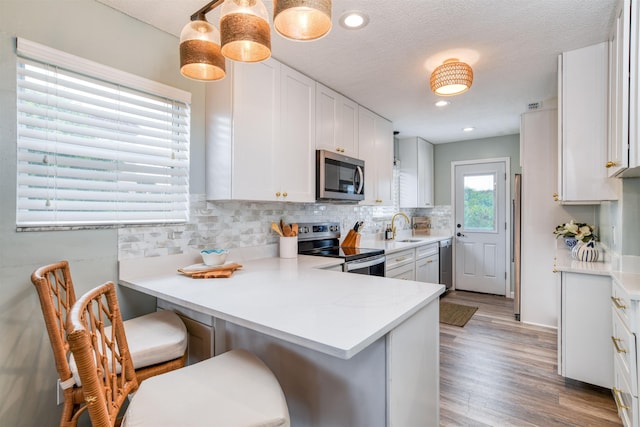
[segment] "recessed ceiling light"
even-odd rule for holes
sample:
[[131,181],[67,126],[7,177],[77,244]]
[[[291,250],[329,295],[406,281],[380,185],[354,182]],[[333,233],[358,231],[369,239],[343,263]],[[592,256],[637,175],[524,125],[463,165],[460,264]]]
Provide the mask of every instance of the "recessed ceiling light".
[[369,20],[367,15],[359,11],[347,11],[341,15],[340,20],[339,18],[340,25],[347,29],[360,29],[364,27],[368,24]]
[[474,130],[476,128],[472,127],[466,127],[462,129],[465,132],[470,132]]
[[450,104],[450,102],[445,100],[440,100],[435,103],[436,108],[437,107],[444,107]]

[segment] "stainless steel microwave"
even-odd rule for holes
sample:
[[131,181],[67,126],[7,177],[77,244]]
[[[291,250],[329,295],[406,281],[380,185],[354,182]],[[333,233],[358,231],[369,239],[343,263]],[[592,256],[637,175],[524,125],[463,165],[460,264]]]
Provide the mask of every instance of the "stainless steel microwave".
[[356,202],[364,199],[364,185],[365,163],[364,161],[325,150],[316,150],[316,198],[320,201],[324,200],[331,201],[351,201]]

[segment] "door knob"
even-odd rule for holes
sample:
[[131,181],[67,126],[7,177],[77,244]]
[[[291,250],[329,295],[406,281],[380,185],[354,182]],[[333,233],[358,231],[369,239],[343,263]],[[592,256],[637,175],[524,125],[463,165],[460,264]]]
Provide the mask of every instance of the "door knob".
[[461,228],[461,224],[457,224],[457,228]]
[[464,237],[465,235],[459,232],[455,235],[459,237]]

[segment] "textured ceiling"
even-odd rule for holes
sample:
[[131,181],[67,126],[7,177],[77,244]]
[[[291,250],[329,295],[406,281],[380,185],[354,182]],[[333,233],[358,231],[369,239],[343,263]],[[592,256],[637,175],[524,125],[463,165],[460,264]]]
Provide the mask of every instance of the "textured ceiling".
[[[531,102],[555,103],[556,90],[557,55],[563,51],[575,49],[606,40],[613,21],[616,0],[333,0],[333,28],[325,38],[312,42],[287,41],[272,30],[272,56],[340,92],[392,121],[400,136],[420,136],[434,143],[441,143],[519,133],[519,117]],[[192,14],[206,4],[208,0],[97,0],[177,37]],[[428,88],[429,73],[446,58],[454,56],[469,63],[474,70],[474,81],[470,91],[447,99],[452,103],[443,109],[433,106],[438,99]],[[370,16],[369,26],[357,31],[343,29],[338,23],[339,16],[346,10],[361,10]],[[210,22],[218,23],[219,8],[206,15]],[[474,126],[476,131],[464,133],[462,127]],[[272,1],[265,0],[267,9],[272,12]]]

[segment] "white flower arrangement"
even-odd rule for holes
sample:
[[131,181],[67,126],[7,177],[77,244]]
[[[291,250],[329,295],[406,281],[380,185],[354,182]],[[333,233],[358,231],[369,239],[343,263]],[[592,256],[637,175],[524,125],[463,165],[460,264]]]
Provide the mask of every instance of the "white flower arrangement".
[[584,223],[578,223],[573,220],[569,222],[564,224],[558,225],[554,231],[556,238],[561,237],[575,237],[575,239],[584,243],[597,240],[597,237],[594,232],[594,227],[588,224]]

